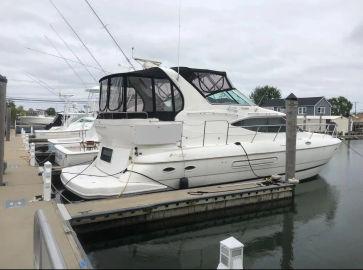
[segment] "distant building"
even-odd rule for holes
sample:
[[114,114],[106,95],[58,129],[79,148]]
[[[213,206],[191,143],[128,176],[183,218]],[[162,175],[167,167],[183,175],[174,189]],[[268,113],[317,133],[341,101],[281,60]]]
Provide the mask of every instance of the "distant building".
[[[322,97],[314,97],[298,98],[298,115],[317,116],[323,115],[324,116],[331,116],[331,104],[327,101],[325,97],[321,96]],[[261,107],[281,112],[285,112],[285,99],[272,99],[266,101],[261,104]]]

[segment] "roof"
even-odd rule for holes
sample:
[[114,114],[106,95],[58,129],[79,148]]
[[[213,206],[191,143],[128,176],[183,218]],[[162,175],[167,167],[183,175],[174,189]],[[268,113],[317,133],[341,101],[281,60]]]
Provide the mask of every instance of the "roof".
[[[298,98],[298,105],[301,106],[313,106],[317,103],[323,98],[325,97],[321,96],[319,97],[314,97]],[[284,107],[285,105],[285,99],[270,99],[272,100],[267,100],[262,103],[261,106],[264,107]]]

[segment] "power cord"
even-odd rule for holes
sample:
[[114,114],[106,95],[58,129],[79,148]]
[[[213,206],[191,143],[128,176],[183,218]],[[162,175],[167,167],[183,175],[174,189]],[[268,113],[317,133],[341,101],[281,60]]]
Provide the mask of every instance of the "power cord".
[[242,146],[241,147],[243,150],[245,154],[250,168],[253,174],[258,178],[265,178],[262,176],[260,176],[256,174],[250,162],[250,160],[247,152],[243,146],[240,142],[235,142],[235,146],[236,145]]

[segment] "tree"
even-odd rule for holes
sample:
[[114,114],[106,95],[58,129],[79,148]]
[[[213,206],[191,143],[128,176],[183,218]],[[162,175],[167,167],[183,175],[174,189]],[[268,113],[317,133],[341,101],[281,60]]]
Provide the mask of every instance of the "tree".
[[255,88],[251,94],[250,93],[250,98],[258,105],[263,103],[263,101],[274,99],[278,99],[281,98],[281,93],[279,89],[275,87],[266,85],[262,87],[260,86]]
[[56,114],[56,112],[54,108],[52,107],[51,107],[47,109],[46,108],[45,113],[49,116],[55,116]]
[[18,115],[22,115],[20,116],[26,115],[26,111],[24,110],[23,106],[19,106],[18,108],[14,102],[10,100],[11,101],[7,101],[7,106],[11,108],[11,121],[14,122],[15,122],[15,120],[17,116]]
[[328,100],[332,106],[331,110],[331,114],[334,115],[341,115],[347,117],[350,115],[350,112],[353,106],[353,104],[346,98],[342,96],[338,96],[340,97],[334,97]]

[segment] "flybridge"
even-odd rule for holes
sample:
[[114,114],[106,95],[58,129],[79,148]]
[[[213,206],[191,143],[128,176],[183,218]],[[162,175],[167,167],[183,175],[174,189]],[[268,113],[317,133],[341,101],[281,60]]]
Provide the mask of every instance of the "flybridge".
[[[232,85],[228,79],[225,72],[202,69],[195,69],[184,67],[179,68],[180,75],[185,83],[181,84],[172,80],[168,71],[158,67],[153,67],[148,69],[130,72],[114,74],[103,77],[100,81],[100,101],[99,106],[100,114],[100,118],[139,118],[152,117],[157,118],[162,121],[174,121],[177,114],[183,110],[185,99],[193,99],[184,88],[189,86],[197,92],[212,105],[244,105],[248,106],[255,105],[236,89]],[[176,73],[178,68],[172,68],[169,72]]]

